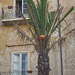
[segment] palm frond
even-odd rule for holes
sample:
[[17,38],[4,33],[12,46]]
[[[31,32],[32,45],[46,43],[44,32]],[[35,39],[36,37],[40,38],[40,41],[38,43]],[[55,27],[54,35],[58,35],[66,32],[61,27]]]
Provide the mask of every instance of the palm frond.
[[70,13],[70,11],[71,13],[74,8],[74,6],[72,6],[69,11],[65,14],[63,18],[60,19],[54,28],[52,32],[54,32],[59,25]]
[[[28,9],[29,17],[34,28],[36,35],[40,35],[39,26],[38,28],[38,23],[41,23],[37,21],[39,21],[37,11],[36,7],[33,1],[34,0],[31,0],[31,4],[29,3],[28,4]],[[29,1],[30,0],[27,1],[28,3]],[[36,29],[36,27],[37,27],[37,28]]]
[[[75,31],[75,28],[73,28],[73,29],[66,33],[60,38],[59,39],[52,42],[50,48],[49,46],[48,51],[51,50],[52,47],[61,40],[63,40],[65,37],[66,36],[73,31]],[[55,39],[56,39],[56,38],[55,37]]]
[[[30,20],[32,24],[31,24],[34,31],[36,35],[39,39],[40,40],[39,36],[42,34],[46,35],[47,33],[47,36],[50,38],[46,40],[49,40],[50,39],[51,35],[56,29],[59,25],[69,14],[74,8],[74,7],[71,8],[65,15],[65,16],[58,21],[58,18],[59,14],[58,13],[60,12],[61,15],[63,8],[60,4],[59,9],[59,10],[58,12],[58,7],[56,11],[48,12],[47,14],[47,0],[37,0],[37,7],[35,4],[33,0],[26,0],[28,7],[27,9]],[[48,17],[45,16],[48,14]]]
[[[31,10],[31,12],[34,18],[34,14],[35,15],[35,18],[39,28],[40,34],[44,34],[45,32],[45,25],[46,21],[45,23],[46,15],[47,4],[47,0],[43,0],[45,1],[41,0],[39,0],[41,1],[37,0],[37,9],[35,3],[34,4],[33,0],[27,0],[27,4],[28,4]],[[33,18],[31,16],[30,15],[31,19]],[[31,21],[33,21],[32,19]],[[32,9],[33,9],[33,10],[32,11]],[[33,12],[34,10],[34,13]],[[30,13],[29,12],[29,14],[30,14]],[[35,29],[35,26],[34,27]]]
[[48,20],[46,24],[46,28],[47,34],[48,34],[51,27],[54,20],[55,11],[53,11],[49,13],[48,11]]
[[50,27],[48,32],[49,38],[52,33],[52,31],[58,20],[59,13],[58,13],[59,11],[61,15],[63,8],[62,6],[59,6],[59,10],[58,12],[58,7],[56,11],[52,12],[51,16],[52,16],[50,21],[51,23],[51,27]]
[[22,30],[17,26],[16,27],[16,28],[18,32],[17,33],[19,34],[22,39],[24,39],[26,36],[27,40],[29,40],[31,43],[32,41],[32,44],[36,46],[36,45],[28,35]]
[[30,32],[31,32],[32,36],[35,40],[36,43],[38,44],[37,38],[31,28],[28,21],[27,20],[22,13],[21,14],[24,19],[25,20]]

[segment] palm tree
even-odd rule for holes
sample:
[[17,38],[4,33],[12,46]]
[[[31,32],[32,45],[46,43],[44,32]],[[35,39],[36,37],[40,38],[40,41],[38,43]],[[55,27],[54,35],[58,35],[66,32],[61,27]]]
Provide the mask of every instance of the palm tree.
[[[24,19],[25,20],[30,32],[31,32],[32,36],[32,38],[31,38],[23,31],[16,25],[15,25],[18,32],[22,39],[26,38],[34,45],[36,52],[37,50],[38,56],[38,65],[37,67],[39,75],[49,75],[49,71],[51,70],[49,66],[49,58],[48,54],[51,49],[55,43],[56,43],[63,38],[64,37],[62,37],[56,41],[53,41],[51,44],[51,39],[52,35],[56,30],[61,22],[65,19],[74,8],[72,5],[71,9],[59,20],[58,19],[59,13],[58,15],[59,11],[61,15],[63,8],[60,4],[56,11],[48,12],[48,4],[50,3],[47,3],[47,0],[37,0],[37,7],[35,4],[33,0],[26,0],[27,4],[27,8],[28,14],[30,21],[31,25],[31,27],[29,23],[23,15],[22,13],[21,13]],[[43,39],[41,37],[42,35]]]

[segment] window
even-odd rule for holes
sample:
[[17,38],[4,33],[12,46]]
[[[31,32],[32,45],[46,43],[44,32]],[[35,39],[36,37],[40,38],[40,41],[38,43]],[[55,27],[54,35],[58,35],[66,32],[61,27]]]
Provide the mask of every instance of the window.
[[17,52],[19,53],[14,52],[12,56],[12,64],[11,68],[13,65],[13,70],[11,71],[13,71],[15,75],[27,75],[27,70],[29,70],[29,52]]
[[21,14],[18,12],[22,12],[24,16],[28,17],[27,16],[27,5],[26,0],[14,0],[14,5],[12,6],[16,7],[15,12],[16,10],[16,17],[21,17]]

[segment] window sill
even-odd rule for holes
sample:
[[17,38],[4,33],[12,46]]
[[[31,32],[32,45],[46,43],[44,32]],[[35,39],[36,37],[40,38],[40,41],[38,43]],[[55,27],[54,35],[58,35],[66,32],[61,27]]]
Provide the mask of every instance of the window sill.
[[[13,19],[3,19],[1,20],[4,26],[5,25],[13,25],[13,22],[15,25],[18,21],[20,26],[20,24],[26,24],[26,21],[22,18],[15,18]],[[29,20],[29,18],[25,18],[27,19],[28,22]]]

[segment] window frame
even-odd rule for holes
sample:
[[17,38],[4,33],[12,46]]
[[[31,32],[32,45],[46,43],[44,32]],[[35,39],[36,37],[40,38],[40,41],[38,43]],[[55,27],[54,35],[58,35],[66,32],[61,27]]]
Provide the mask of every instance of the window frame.
[[[26,70],[30,70],[30,51],[19,51],[17,52],[12,52],[11,61],[11,72],[14,72],[14,54],[22,54],[20,55],[24,54],[27,54],[27,61],[28,61],[27,65],[28,69]],[[22,61],[21,60],[23,59],[20,59],[20,72],[21,70],[21,63]]]

